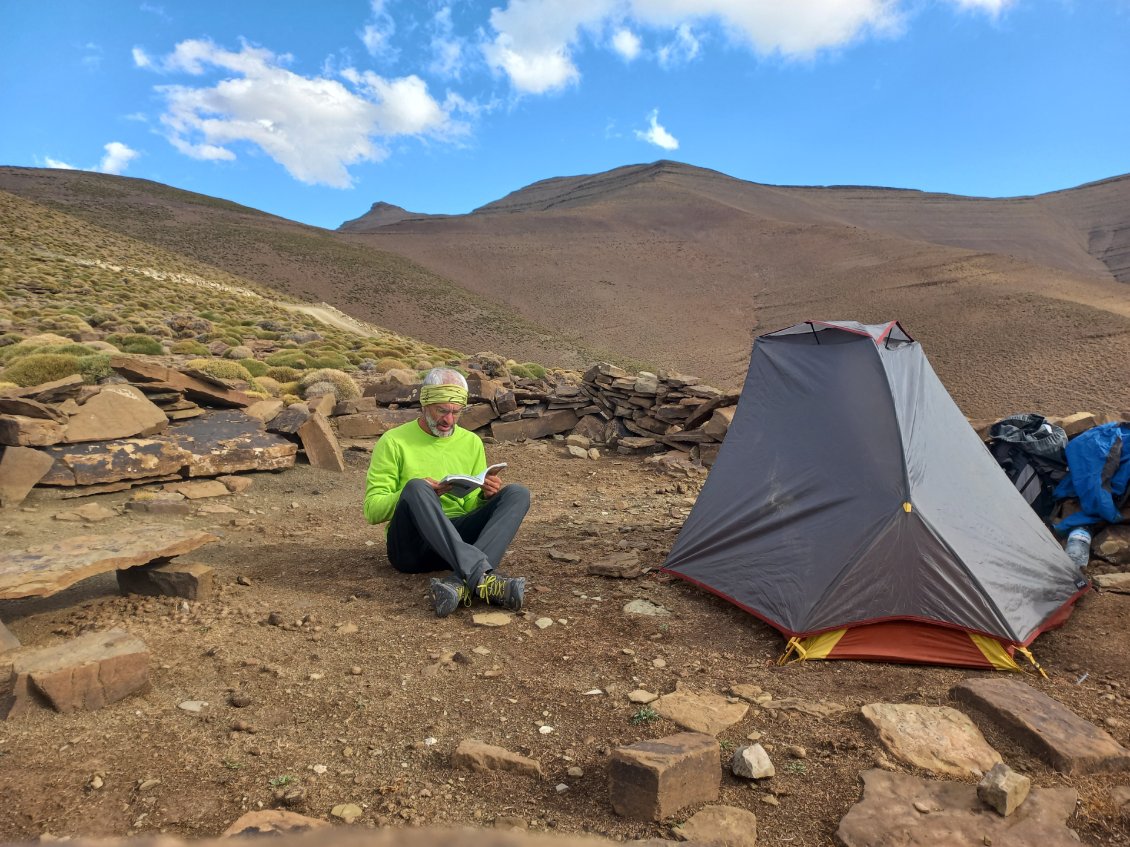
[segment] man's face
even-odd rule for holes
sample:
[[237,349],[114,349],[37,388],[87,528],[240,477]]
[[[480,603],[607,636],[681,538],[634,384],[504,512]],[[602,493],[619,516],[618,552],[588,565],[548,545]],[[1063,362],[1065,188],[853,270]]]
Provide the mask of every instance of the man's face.
[[450,437],[454,432],[458,417],[464,407],[454,403],[440,403],[423,407],[423,413],[426,425],[431,434],[438,438]]

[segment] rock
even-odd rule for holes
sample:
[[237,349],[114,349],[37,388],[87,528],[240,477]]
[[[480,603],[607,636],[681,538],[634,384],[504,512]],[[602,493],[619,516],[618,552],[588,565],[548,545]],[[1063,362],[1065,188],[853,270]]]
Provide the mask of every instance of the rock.
[[694,815],[675,831],[683,839],[700,844],[716,845],[716,847],[755,847],[757,840],[757,817],[748,810],[730,806],[706,806]]
[[185,374],[177,370],[143,360],[122,356],[113,356],[109,365],[120,374],[135,383],[145,383],[147,387],[159,387],[179,391],[192,400],[210,406],[246,408],[261,399],[226,387],[198,376]]
[[252,837],[261,836],[276,836],[291,833],[299,833],[331,826],[328,822],[283,810],[260,810],[246,813],[234,822],[220,836],[226,838],[242,836]]
[[1060,418],[1052,418],[1050,422],[1063,428],[1069,439],[1095,426],[1097,422],[1095,415],[1089,412],[1079,412],[1068,416]]
[[662,606],[645,599],[636,599],[626,604],[623,608],[624,613],[629,614],[647,616],[665,616],[670,614],[669,610]]
[[119,588],[122,594],[134,594],[150,596],[167,596],[202,602],[212,599],[214,568],[200,563],[175,560],[167,563],[153,564],[118,570],[116,574]]
[[68,513],[56,514],[55,519],[76,519],[88,523],[97,523],[115,517],[117,513],[98,503],[88,503]]
[[183,711],[195,714],[200,714],[210,704],[206,701],[196,700],[187,700],[179,703],[178,704],[177,708]]
[[653,707],[662,716],[689,730],[713,736],[740,721],[748,711],[749,703],[729,703],[725,697],[708,693],[700,693],[688,690],[678,690],[659,698]]
[[65,434],[64,425],[49,419],[27,417],[20,415],[0,415],[0,445],[32,447],[53,445],[63,441]]
[[297,435],[299,428],[311,417],[311,411],[305,403],[294,403],[276,414],[266,425],[267,432],[285,435]]
[[219,538],[209,533],[166,526],[144,526],[137,529],[102,535],[80,535],[65,540],[26,549],[0,553],[0,600],[34,596],[49,596],[80,580],[96,574],[143,565],[158,559],[170,558],[189,552]]
[[537,628],[543,630],[548,628],[554,624],[553,619],[546,617],[535,619],[534,623]]
[[[348,438],[368,438],[382,435],[390,429],[418,418],[420,414],[419,409],[391,409],[379,408],[372,411],[340,416],[334,419],[339,437]],[[460,425],[467,428],[461,416]]]
[[148,688],[149,651],[143,642],[120,629],[103,632],[90,632],[60,644],[46,647],[22,647],[0,655],[0,717],[6,719],[20,715],[41,699],[57,712],[97,709]]
[[245,708],[253,703],[253,698],[248,693],[241,691],[234,691],[230,693],[228,700],[230,705],[235,708]]
[[2,621],[0,621],[0,654],[19,648],[21,644],[17,637],[12,633]]
[[643,570],[639,563],[638,551],[632,550],[621,553],[615,553],[600,559],[588,565],[586,570],[588,574],[612,578],[631,579],[637,578],[643,574]]
[[815,717],[829,717],[847,710],[846,707],[837,703],[826,701],[811,701],[800,698],[781,698],[777,699],[771,698],[765,699],[763,694],[760,699],[754,699],[763,708],[769,710],[797,711]]
[[343,473],[346,467],[343,453],[326,416],[316,412],[298,429],[298,434],[311,467]]
[[9,508],[21,504],[34,486],[42,480],[54,463],[53,458],[38,450],[21,446],[7,446],[0,457],[0,508]]
[[592,439],[580,433],[574,432],[565,437],[565,442],[567,446],[573,446],[578,447],[585,451],[592,446]]
[[1117,593],[1130,593],[1130,573],[1114,573],[1112,574],[1100,574],[1093,577],[1093,581],[1096,587],[1102,590]]
[[757,702],[757,698],[764,693],[761,687],[750,684],[736,684],[730,687],[730,691],[733,695],[741,698],[751,703]]
[[652,660],[652,666],[658,669],[666,668],[667,664],[666,660],[662,657],[658,657]]
[[333,415],[336,404],[336,397],[333,391],[313,397],[307,397],[307,405],[313,415],[321,415],[327,418]]
[[1031,787],[1031,780],[1027,777],[1016,773],[1003,763],[998,763],[986,774],[977,787],[977,794],[982,801],[993,808],[1001,815],[1006,817],[1012,814],[1026,799]]
[[567,769],[567,775],[572,778],[578,779],[583,777],[584,773],[583,769],[577,766],[572,766]]
[[1130,770],[1130,753],[1105,731],[1082,719],[1055,700],[1021,681],[989,678],[968,678],[951,691],[952,697],[976,706],[1011,737],[1027,749],[1047,761],[1059,772],[1081,774]]
[[716,409],[709,420],[702,426],[702,430],[716,440],[723,441],[729,428],[737,407],[730,406]]
[[10,397],[0,396],[0,415],[13,415],[48,420],[65,425],[68,421],[68,415],[53,406],[28,398]]
[[543,774],[542,767],[539,761],[509,751],[504,748],[471,739],[465,739],[460,742],[452,756],[452,766],[471,770],[476,772],[497,771],[509,771],[540,779]]
[[269,398],[256,401],[243,410],[246,414],[266,424],[270,422],[284,407],[284,403],[280,400],[276,398]]
[[336,631],[338,635],[349,635],[356,634],[359,630],[357,625],[352,622],[345,622],[337,626]]
[[202,504],[198,507],[197,512],[200,515],[224,515],[239,514],[239,510],[231,506],[223,504],[210,502]]
[[958,777],[980,776],[1002,761],[999,753],[988,745],[981,733],[967,716],[956,709],[905,704],[875,703],[862,706],[863,717],[876,729],[885,748],[898,759],[915,766],[938,773]]
[[775,776],[775,768],[768,754],[760,743],[741,747],[734,751],[731,762],[731,770],[735,776],[743,777],[749,779],[765,779]]
[[481,612],[472,614],[472,621],[474,625],[488,627],[498,627],[507,625],[513,619],[510,614],[503,612]]
[[190,500],[224,496],[229,496],[231,492],[225,484],[218,480],[198,480],[165,485],[163,490],[177,493]]
[[166,435],[154,438],[122,440],[46,447],[43,452],[52,458],[54,464],[42,480],[42,484],[66,486],[103,484],[124,480],[166,476],[180,473],[193,459],[192,453],[169,440]]
[[347,824],[351,824],[363,815],[363,811],[358,805],[351,803],[346,804],[339,804],[333,807],[331,811],[331,815],[340,819]]
[[169,516],[184,516],[192,513],[192,505],[183,494],[174,492],[141,490],[135,493],[125,505],[126,510],[139,513]]
[[1124,525],[1112,525],[1107,527],[1096,536],[1092,549],[1092,555],[1096,556],[1116,565],[1130,565],[1130,526]]
[[[1069,788],[1033,789],[1028,801],[1012,817],[1004,818],[985,808],[976,796],[976,787],[963,783],[922,779],[912,776],[870,769],[862,774],[864,786],[862,799],[853,806],[841,821],[835,835],[836,843],[844,847],[872,847],[897,844],[901,847],[947,847],[961,845],[1039,845],[1043,847],[1079,847],[1078,836],[1065,825],[1075,809],[1078,794]],[[930,810],[927,815],[919,811],[915,803],[923,804]]]
[[633,703],[646,705],[651,703],[658,699],[660,695],[641,689],[636,689],[627,695],[628,700]]
[[574,458],[585,459],[589,458],[588,449],[573,445],[567,445],[567,453]]
[[152,402],[138,389],[129,385],[107,385],[87,400],[69,420],[65,430],[65,441],[69,443],[109,440],[158,434],[167,428],[169,422],[164,411]]
[[566,563],[575,563],[580,561],[580,556],[555,549],[549,549],[548,555],[551,560]]
[[246,476],[225,475],[217,478],[217,480],[223,483],[232,494],[240,494],[245,492],[252,487],[253,481],[250,477]]
[[713,737],[699,733],[682,733],[618,748],[613,753],[609,767],[609,794],[614,811],[621,816],[642,820],[661,820],[690,805],[712,802],[718,798],[721,778],[718,743]]
[[249,470],[275,470],[293,467],[297,448],[293,441],[261,431],[261,422],[237,410],[220,410],[195,419],[170,426],[164,437],[189,452],[188,477],[209,477]]
[[540,417],[523,419],[511,422],[496,421],[491,423],[491,434],[497,441],[516,441],[524,438],[528,440],[535,439],[570,430],[578,423],[578,417],[571,408],[548,412]]

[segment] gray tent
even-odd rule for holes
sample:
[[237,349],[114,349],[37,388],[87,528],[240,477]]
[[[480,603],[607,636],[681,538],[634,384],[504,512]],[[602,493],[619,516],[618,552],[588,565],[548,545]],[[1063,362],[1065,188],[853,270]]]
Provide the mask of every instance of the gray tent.
[[1012,652],[1025,648],[1041,632],[1064,621],[1087,584],[1059,544],[1006,477],[935,375],[921,348],[897,323],[808,322],[758,337],[734,420],[706,483],[663,568],[729,600],[789,636],[789,651],[803,658],[856,658],[1016,669]]

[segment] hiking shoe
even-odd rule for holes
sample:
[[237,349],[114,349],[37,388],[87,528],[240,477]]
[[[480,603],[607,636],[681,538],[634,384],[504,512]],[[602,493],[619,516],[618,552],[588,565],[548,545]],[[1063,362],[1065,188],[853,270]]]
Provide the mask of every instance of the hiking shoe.
[[488,573],[483,578],[477,587],[476,592],[479,598],[491,605],[501,606],[511,611],[520,611],[523,605],[526,581],[524,577],[509,577]]
[[442,578],[431,578],[429,592],[437,617],[446,617],[455,611],[461,603],[470,604],[471,594],[464,581],[457,576],[453,574]]

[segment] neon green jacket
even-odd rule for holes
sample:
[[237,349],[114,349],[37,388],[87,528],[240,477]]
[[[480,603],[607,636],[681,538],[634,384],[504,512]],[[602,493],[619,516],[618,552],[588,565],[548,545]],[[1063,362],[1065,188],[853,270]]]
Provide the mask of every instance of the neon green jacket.
[[[367,523],[376,524],[391,520],[402,490],[409,480],[416,478],[431,478],[437,481],[450,474],[478,474],[487,468],[483,442],[473,433],[456,425],[452,436],[438,438],[423,430],[416,419],[390,430],[380,437],[374,448],[368,472],[364,506]],[[442,510],[451,518],[468,514],[481,504],[481,493],[477,488],[461,499],[448,494],[441,497]]]

